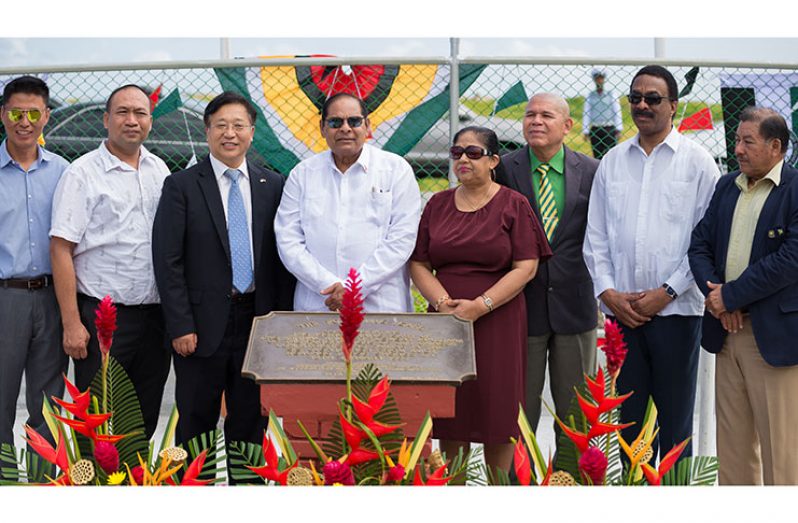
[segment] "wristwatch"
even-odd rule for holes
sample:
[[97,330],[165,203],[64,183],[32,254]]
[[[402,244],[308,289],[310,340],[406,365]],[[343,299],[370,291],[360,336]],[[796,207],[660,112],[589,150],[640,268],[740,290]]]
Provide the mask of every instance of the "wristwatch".
[[663,283],[662,287],[666,292],[669,297],[673,300],[675,300],[678,296],[677,292],[667,283]]

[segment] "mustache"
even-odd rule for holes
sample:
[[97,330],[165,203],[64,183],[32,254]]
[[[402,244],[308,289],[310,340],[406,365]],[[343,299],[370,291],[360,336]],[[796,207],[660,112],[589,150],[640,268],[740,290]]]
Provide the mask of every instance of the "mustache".
[[656,114],[651,111],[643,110],[634,110],[632,112],[632,116],[634,117],[639,116],[652,117],[652,119],[655,115]]

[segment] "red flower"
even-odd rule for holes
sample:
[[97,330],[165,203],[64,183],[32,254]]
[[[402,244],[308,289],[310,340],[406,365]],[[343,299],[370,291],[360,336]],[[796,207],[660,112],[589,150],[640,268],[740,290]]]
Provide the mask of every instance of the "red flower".
[[355,340],[359,333],[359,328],[364,318],[363,304],[364,300],[361,292],[362,288],[362,283],[359,275],[356,269],[350,268],[345,285],[345,289],[342,300],[342,305],[339,312],[341,322],[340,327],[343,340],[342,349],[346,363],[351,362],[351,356]]
[[601,450],[596,447],[589,447],[580,457],[578,463],[579,470],[585,477],[589,478],[593,485],[603,485],[608,463],[606,455]]
[[595,380],[585,376],[587,386],[595,405],[586,400],[577,390],[576,395],[580,408],[585,415],[589,423],[594,424],[598,422],[599,415],[612,410],[617,407],[633,394],[630,392],[625,395],[613,397],[606,397],[605,395],[603,370],[600,368]]
[[352,401],[355,412],[360,421],[368,425],[372,420],[374,416],[382,407],[388,395],[390,384],[386,375],[384,378],[377,383],[371,391],[368,398],[367,403],[363,402],[354,395],[352,397]]
[[439,468],[427,477],[426,482],[421,478],[419,467],[416,467],[414,475],[413,486],[442,486],[447,484],[453,477],[443,477],[447,466],[445,464]]
[[355,486],[355,480],[354,475],[350,467],[347,463],[342,463],[336,460],[332,460],[325,464],[323,468],[324,481],[325,485],[330,485],[339,484],[347,486]]
[[600,422],[592,424],[587,434],[577,431],[566,425],[557,417],[556,421],[565,434],[574,442],[580,453],[587,451],[591,439],[630,426],[634,423],[618,424],[612,424]]
[[131,475],[136,485],[143,485],[144,479],[144,470],[140,465],[136,465],[131,471]]
[[181,482],[181,486],[199,486],[206,485],[212,482],[212,480],[201,480],[197,479],[202,470],[206,458],[207,448],[198,455],[196,457],[188,467]]
[[649,484],[653,486],[660,486],[662,478],[673,466],[676,462],[686,446],[690,438],[689,437],[669,451],[662,460],[661,460],[657,470],[646,463],[642,464],[642,469]]
[[299,464],[297,462],[281,471],[279,469],[279,461],[274,444],[271,442],[271,438],[264,432],[263,444],[262,445],[264,459],[266,464],[260,467],[246,467],[265,479],[277,482],[282,485],[286,485],[288,473]]
[[368,449],[355,448],[347,455],[344,461],[347,465],[352,466],[380,459],[379,455],[376,451],[366,450]]
[[385,475],[385,482],[397,483],[403,480],[406,473],[405,469],[400,463],[388,469]]
[[95,446],[94,455],[97,464],[109,475],[117,471],[119,467],[119,454],[117,449],[113,443],[102,441],[98,441]]
[[520,484],[528,487],[531,483],[531,465],[527,451],[523,441],[519,439],[515,445],[514,450],[513,465]]
[[107,295],[100,301],[95,313],[96,314],[95,323],[100,350],[105,357],[110,351],[113,340],[113,332],[117,329],[116,318],[116,308],[111,297]]
[[56,465],[63,473],[61,477],[56,478],[56,483],[67,485],[71,483],[68,476],[69,464],[66,448],[64,444],[64,437],[59,426],[58,441],[56,448],[53,448],[51,444],[27,424],[24,428],[28,437],[24,439],[36,453],[44,459],[49,462]]
[[614,321],[607,319],[605,322],[605,335],[604,344],[599,348],[605,353],[607,364],[607,370],[612,375],[617,375],[624,362],[628,350],[623,339],[623,334],[618,324]]

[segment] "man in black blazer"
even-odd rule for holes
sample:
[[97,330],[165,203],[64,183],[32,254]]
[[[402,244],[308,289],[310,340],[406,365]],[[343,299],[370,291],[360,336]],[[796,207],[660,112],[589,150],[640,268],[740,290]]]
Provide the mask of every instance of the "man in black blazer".
[[585,232],[589,197],[593,178],[599,162],[592,158],[572,151],[562,144],[573,124],[567,102],[560,95],[541,93],[532,97],[527,106],[523,123],[524,133],[528,146],[508,154],[502,158],[503,169],[497,175],[497,181],[525,195],[544,226],[554,255],[547,262],[540,265],[536,277],[525,287],[528,321],[528,336],[526,411],[532,428],[536,430],[540,414],[547,359],[549,364],[550,386],[557,415],[564,419],[573,395],[573,387],[583,381],[583,373],[593,373],[595,369],[597,309],[592,282],[582,257],[582,248]]
[[742,171],[726,174],[718,182],[706,213],[693,231],[688,253],[691,270],[699,287],[706,298],[706,309],[702,326],[702,347],[716,355],[716,384],[717,451],[720,485],[741,484],[798,485],[798,411],[794,403],[798,393],[798,234],[798,171],[783,160],[791,137],[784,117],[771,109],[750,107],[741,112],[734,149]]
[[176,433],[177,443],[185,443],[192,438],[215,428],[218,422],[223,391],[227,411],[224,426],[225,440],[261,443],[265,420],[261,415],[258,384],[240,375],[253,317],[275,310],[290,310],[294,279],[284,268],[277,254],[273,223],[281,197],[284,180],[282,176],[246,161],[246,154],[253,140],[256,112],[248,100],[235,93],[225,92],[213,99],[206,108],[204,118],[210,155],[198,164],[166,178],[154,223],[153,236],[154,268],[169,337],[172,341],[176,379],[176,400],[179,416]]

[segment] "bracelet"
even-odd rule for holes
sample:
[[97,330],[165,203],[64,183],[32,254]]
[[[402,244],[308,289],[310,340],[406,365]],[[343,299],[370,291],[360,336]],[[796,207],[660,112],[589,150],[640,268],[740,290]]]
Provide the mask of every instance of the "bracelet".
[[446,301],[450,299],[450,297],[449,296],[445,294],[438,299],[433,306],[434,310],[437,312],[439,311],[439,307]]
[[493,311],[493,301],[491,298],[484,294],[483,294],[479,297],[481,297],[484,303],[488,309],[488,313]]

